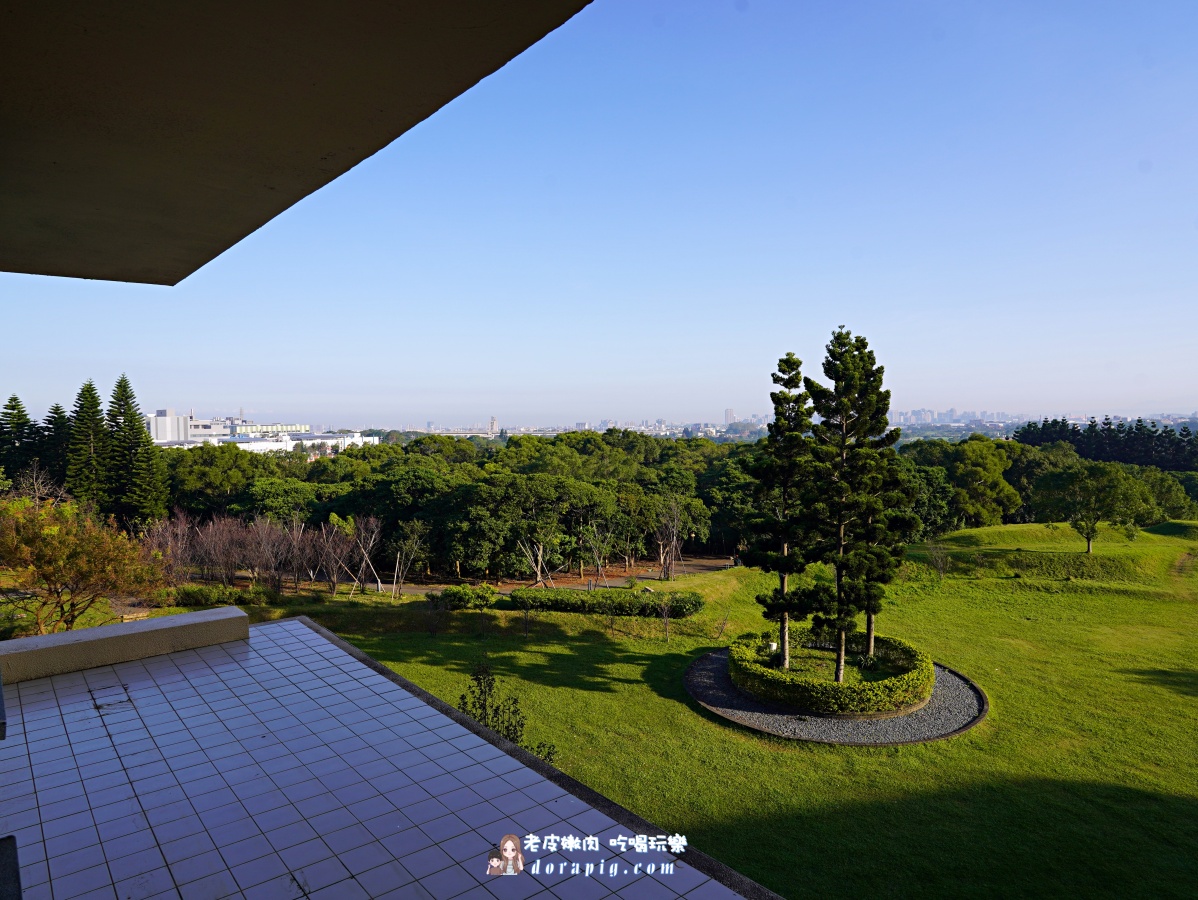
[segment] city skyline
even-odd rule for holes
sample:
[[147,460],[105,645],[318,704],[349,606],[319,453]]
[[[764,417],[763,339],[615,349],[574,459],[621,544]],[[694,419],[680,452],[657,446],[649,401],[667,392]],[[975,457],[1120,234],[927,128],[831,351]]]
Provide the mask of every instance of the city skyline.
[[[661,416],[637,419],[613,416],[593,419],[550,421],[503,421],[495,415],[460,421],[434,417],[422,421],[408,420],[382,423],[333,421],[299,425],[283,417],[266,415],[257,419],[251,418],[246,407],[239,408],[237,415],[218,413],[199,415],[194,408],[183,411],[172,407],[145,408],[142,413],[148,418],[156,414],[172,416],[188,415],[197,420],[213,420],[246,423],[250,428],[241,428],[241,432],[261,430],[260,426],[277,425],[280,431],[374,430],[437,433],[470,431],[482,434],[515,433],[540,430],[604,430],[610,427],[653,431],[674,430],[696,425],[718,429],[735,423],[747,423],[763,426],[773,417],[770,412],[750,412],[738,415],[733,408],[724,408],[722,419],[714,417],[683,419]],[[979,422],[993,424],[1020,424],[1030,421],[1038,422],[1046,418],[1083,422],[1093,419],[1100,421],[1107,415],[1118,421],[1146,420],[1166,424],[1176,422],[1198,420],[1198,411],[1141,413],[1129,415],[1061,410],[1036,414],[1021,412],[950,407],[941,411],[929,408],[897,409],[892,405],[889,418],[892,426],[910,426],[947,424],[966,425]]]
[[968,396],[971,408],[1135,414],[1148,409],[1193,409],[1192,336],[1198,329],[1198,123],[1183,114],[1198,93],[1198,7],[1176,1],[1133,8],[1080,4],[987,6],[754,2],[634,3],[598,2],[381,152],[254,233],[174,288],[0,274],[8,340],[0,364],[0,394],[17,393],[32,410],[67,401],[88,377],[103,390],[127,371],[145,408],[180,405],[195,396],[212,412],[253,404],[272,416],[350,422],[500,419],[557,423],[609,416],[722,421],[721,409],[765,410],[776,360],[793,350],[816,378],[828,335],[841,324],[870,339],[899,408],[945,408]]

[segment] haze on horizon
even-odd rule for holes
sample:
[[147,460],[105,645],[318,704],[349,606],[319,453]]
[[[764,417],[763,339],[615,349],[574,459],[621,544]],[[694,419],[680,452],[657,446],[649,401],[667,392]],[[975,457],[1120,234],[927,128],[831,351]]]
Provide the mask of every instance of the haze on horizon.
[[1198,118],[1197,6],[1185,2],[1006,4],[601,0],[375,157],[273,221],[174,288],[0,274],[4,321],[0,394],[16,393],[39,416],[92,377],[106,396],[119,373],[128,372],[144,410],[162,407],[341,426],[466,425],[496,415],[501,424],[548,425],[607,418],[722,421],[724,409],[764,414],[775,361],[794,350],[816,378],[824,344],[837,324],[867,336],[886,370],[895,409],[956,407],[1017,412],[1145,415],[1198,408],[1192,371],[1198,320]]

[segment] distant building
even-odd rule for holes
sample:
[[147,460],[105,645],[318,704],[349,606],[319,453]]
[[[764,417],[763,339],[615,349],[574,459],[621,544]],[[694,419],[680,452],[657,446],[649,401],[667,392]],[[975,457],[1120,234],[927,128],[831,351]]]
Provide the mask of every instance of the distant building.
[[307,424],[283,424],[279,423],[265,424],[257,424],[249,422],[230,423],[229,429],[230,435],[261,435],[299,433],[312,433],[312,427]]
[[489,422],[488,433],[494,435],[498,434],[499,430],[496,416],[491,416]]
[[185,442],[190,440],[190,417],[185,415],[175,415],[173,409],[157,409],[154,416],[144,416],[146,426],[154,443]]
[[733,408],[726,408],[724,414],[724,422],[725,426],[731,425],[737,421],[734,410]]

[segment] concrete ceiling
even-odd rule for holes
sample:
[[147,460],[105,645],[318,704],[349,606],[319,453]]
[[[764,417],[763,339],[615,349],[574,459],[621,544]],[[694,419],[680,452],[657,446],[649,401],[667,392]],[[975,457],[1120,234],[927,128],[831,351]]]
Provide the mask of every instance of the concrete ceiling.
[[590,0],[205,0],[176,3],[159,0],[49,0],[0,5],[0,271],[173,285],[282,212],[382,148],[579,12]]

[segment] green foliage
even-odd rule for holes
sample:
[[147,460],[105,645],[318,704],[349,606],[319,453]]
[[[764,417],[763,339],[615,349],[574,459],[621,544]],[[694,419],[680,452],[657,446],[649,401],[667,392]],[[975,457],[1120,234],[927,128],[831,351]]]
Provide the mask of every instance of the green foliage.
[[822,369],[831,385],[827,386],[805,377],[804,383],[819,421],[812,425],[810,483],[805,500],[808,536],[804,554],[809,563],[822,562],[835,573],[834,586],[817,583],[798,592],[816,627],[831,627],[838,632],[836,681],[843,680],[845,638],[859,612],[867,615],[866,653],[873,653],[873,619],[881,610],[886,584],[892,580],[902,559],[904,541],[920,524],[910,510],[910,497],[905,496],[894,450],[900,431],[888,427],[890,392],[882,388],[884,372],[864,338],[841,328],[833,333]]
[[1169,471],[1187,471],[1198,469],[1198,438],[1187,424],[1176,432],[1171,426],[1159,427],[1157,423],[1138,419],[1133,423],[1122,421],[1116,424],[1108,417],[1100,424],[1093,418],[1084,429],[1063,419],[1045,420],[1040,423],[1029,422],[1014,432],[1015,441],[1034,447],[1061,441],[1072,446],[1079,456],[1091,461],[1112,462],[1155,467]]
[[446,611],[468,609],[484,609],[493,605],[499,597],[498,592],[494,586],[487,584],[481,584],[476,586],[464,585],[448,586],[438,593],[432,592],[426,594],[426,600],[432,608]]
[[918,466],[910,459],[900,457],[897,461],[897,475],[912,512],[918,523],[910,537],[914,541],[925,541],[947,533],[953,529],[955,519],[953,507],[955,494],[944,469],[938,466]]
[[615,588],[606,588],[584,591],[559,588],[516,588],[511,593],[512,599],[520,609],[597,614],[626,617],[661,617],[663,604],[667,604],[670,618],[686,618],[703,608],[703,599],[695,592],[649,592]]
[[174,589],[173,601],[175,605],[187,607],[246,606],[260,606],[282,602],[281,594],[262,585],[255,583],[243,589],[217,584],[189,584],[181,585]]
[[72,423],[70,418],[63,407],[56,403],[49,410],[43,424],[38,449],[38,457],[42,466],[50,477],[60,486],[66,482]]
[[78,393],[72,413],[72,425],[67,457],[67,475],[65,487],[69,494],[78,501],[100,507],[106,504],[108,479],[107,468],[109,434],[105,426],[101,400],[93,382],[89,380],[83,385]]
[[942,467],[954,489],[954,515],[958,526],[973,527],[1001,524],[1003,517],[1017,509],[1021,503],[1019,493],[1004,479],[1003,474],[1011,465],[1011,461],[998,443],[984,436],[976,434],[957,444],[942,440],[915,441],[903,446],[900,452],[918,465]]
[[525,743],[524,735],[527,717],[521,712],[517,696],[500,696],[498,682],[487,662],[478,662],[473,668],[467,692],[461,695],[458,708],[467,715],[512,743],[553,764],[557,754],[556,746],[542,742],[534,745]]
[[[773,636],[769,633],[763,636],[751,635],[738,639],[729,647],[729,675],[738,687],[762,699],[785,704],[807,712],[822,714],[865,714],[895,711],[927,700],[931,695],[935,680],[933,662],[928,654],[901,640],[880,635],[875,635],[875,654],[887,656],[905,670],[902,674],[876,681],[841,683],[812,677],[806,674],[772,667],[768,664],[767,639]],[[811,630],[803,628],[792,632],[792,642],[801,644],[811,639]]]
[[35,502],[22,499],[0,502],[0,567],[9,569],[17,591],[3,596],[4,603],[29,618],[36,634],[70,631],[111,598],[153,590],[161,576],[156,563],[143,558],[141,546],[126,535],[73,503]]
[[[747,563],[778,575],[778,587],[757,597],[765,617],[779,621],[779,642],[787,648],[790,615],[805,617],[810,611],[806,596],[791,589],[789,579],[803,571],[808,561],[805,555],[808,523],[803,496],[810,491],[810,478],[812,410],[808,387],[805,391],[800,361],[792,352],[780,359],[772,380],[780,388],[770,394],[774,409],[774,419],[767,427],[767,436],[751,464],[751,471],[758,481],[753,512],[746,517],[749,538],[744,558]],[[790,664],[784,653],[783,666]]]
[[1159,521],[1159,511],[1147,486],[1130,475],[1118,464],[1086,462],[1041,477],[1037,482],[1037,492],[1045,509],[1053,520],[1066,522],[1088,543],[1086,552],[1090,553],[1101,521],[1125,528],[1139,527]]
[[19,474],[36,459],[39,433],[36,425],[29,417],[20,399],[14,393],[0,410],[0,466],[15,475]]

